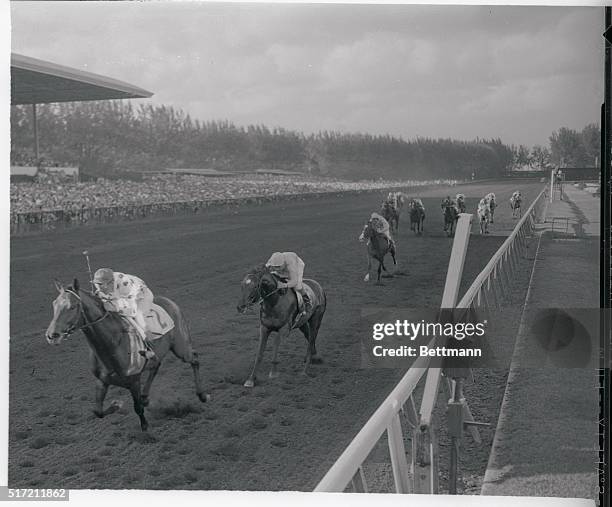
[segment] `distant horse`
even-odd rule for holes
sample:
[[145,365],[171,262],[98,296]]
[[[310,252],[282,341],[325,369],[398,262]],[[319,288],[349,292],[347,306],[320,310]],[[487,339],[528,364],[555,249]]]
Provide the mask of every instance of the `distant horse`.
[[381,215],[386,219],[389,224],[391,232],[395,237],[398,233],[400,213],[397,207],[397,201],[395,200],[393,201],[385,200],[381,207]]
[[494,214],[496,206],[496,198],[494,193],[490,193],[485,196],[485,199],[488,203],[490,214],[490,223],[493,224],[494,222]]
[[489,233],[488,229],[488,225],[490,221],[491,215],[489,204],[489,200],[488,202],[485,197],[479,201],[477,210],[477,214],[479,218],[480,228],[480,234],[487,234]]
[[287,338],[293,328],[298,327],[308,342],[305,360],[304,374],[310,364],[315,364],[323,362],[317,353],[315,344],[323,316],[326,310],[327,301],[326,294],[318,282],[311,279],[304,279],[303,283],[309,291],[312,298],[310,311],[296,323],[295,320],[298,315],[298,302],[294,289],[278,289],[278,276],[273,274],[267,266],[261,265],[251,270],[243,279],[241,285],[241,296],[236,310],[241,313],[245,313],[254,304],[260,303],[260,332],[259,347],[252,371],[245,383],[244,387],[254,387],[258,368],[262,360],[268,338],[272,332],[276,332],[273,344],[272,367],[268,378],[274,378],[278,377],[277,364],[277,356],[281,337]]
[[367,273],[364,278],[365,283],[370,280],[370,273],[372,265],[372,259],[377,260],[379,264],[377,271],[377,284],[381,284],[381,276],[382,270],[387,271],[384,265],[384,259],[388,252],[391,254],[394,265],[397,265],[396,258],[396,251],[394,243],[390,241],[385,235],[375,230],[371,222],[367,222],[360,239],[367,242],[367,254],[368,262]]
[[456,194],[456,205],[459,212],[460,213],[466,213],[465,195],[461,193],[458,194]]
[[422,235],[425,216],[425,209],[420,199],[412,199],[409,204],[410,215],[411,229],[416,234]]
[[[196,393],[203,403],[211,397],[204,393],[200,380],[198,355],[193,349],[190,334],[184,317],[178,306],[168,298],[155,297],[155,303],[162,307],[174,321],[175,327],[164,335],[152,342],[152,347],[156,355],[156,359],[147,361],[142,358],[144,365],[139,371],[131,372],[133,365],[133,354],[128,325],[118,313],[107,311],[99,297],[80,289],[76,278],[72,286],[65,288],[59,283],[55,282],[59,295],[53,302],[53,318],[46,331],[46,339],[49,344],[56,345],[76,331],[82,331],[90,348],[91,371],[96,378],[94,414],[101,418],[118,410],[120,406],[115,400],[107,409],[102,408],[110,384],[129,389],[132,396],[134,409],[139,417],[142,431],[146,431],[149,427],[144,415],[144,409],[149,403],[149,391],[164,357],[170,350],[178,358],[191,365],[194,377]],[[142,377],[146,372],[146,379],[142,387]]]
[[510,204],[512,211],[512,216],[513,218],[518,216],[520,218],[522,215],[522,211],[521,207],[522,201],[522,197],[520,191],[515,191],[512,195],[510,199]]
[[454,227],[459,217],[459,213],[456,206],[454,205],[449,205],[444,207],[444,229],[449,237],[453,235],[454,231]]

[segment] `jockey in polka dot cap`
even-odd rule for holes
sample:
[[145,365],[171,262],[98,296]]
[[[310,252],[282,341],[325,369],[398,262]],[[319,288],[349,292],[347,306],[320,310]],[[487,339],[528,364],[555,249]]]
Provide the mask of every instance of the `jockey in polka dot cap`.
[[146,324],[145,317],[151,310],[154,297],[151,291],[141,279],[135,276],[114,271],[108,268],[101,268],[95,272],[93,281],[96,293],[104,303],[105,309],[119,313],[129,321],[137,331],[143,341],[146,348],[139,353],[148,359],[157,358],[146,336]]

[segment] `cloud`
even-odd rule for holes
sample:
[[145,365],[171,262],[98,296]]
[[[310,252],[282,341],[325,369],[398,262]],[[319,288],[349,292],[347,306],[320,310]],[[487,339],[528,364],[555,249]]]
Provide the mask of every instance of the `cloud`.
[[544,143],[554,129],[580,121],[597,123],[601,101],[603,64],[601,8],[290,4],[225,4],[189,2],[15,2],[11,3],[13,51],[114,77],[154,91],[153,102],[174,105],[203,120],[226,118],[241,124],[266,124],[311,132],[325,129],[395,134],[407,137],[423,136],[440,137],[500,136],[507,142],[531,144]]

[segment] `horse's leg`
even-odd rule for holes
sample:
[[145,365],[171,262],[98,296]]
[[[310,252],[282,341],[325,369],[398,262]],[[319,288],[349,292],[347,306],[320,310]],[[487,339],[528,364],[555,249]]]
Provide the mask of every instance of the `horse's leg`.
[[109,386],[108,378],[102,372],[101,367],[96,355],[92,352],[90,352],[90,356],[91,370],[95,378],[95,399],[93,412],[97,417],[102,418],[117,411],[122,407],[122,403],[114,399],[105,411],[103,405]]
[[324,313],[324,309],[320,308],[313,314],[308,324],[310,337],[309,341],[310,355],[310,360],[311,364],[318,364],[322,363],[322,359],[318,356],[316,348],[316,341],[321,323]]
[[140,380],[137,376],[130,384],[129,389],[132,396],[133,402],[134,410],[139,417],[140,421],[141,429],[143,432],[148,430],[148,423],[144,415],[144,407],[141,396],[140,385]]
[[382,261],[379,261],[379,264],[377,272],[377,284],[381,284],[381,275],[383,267],[383,265]]
[[371,257],[368,251],[367,253],[367,262],[368,260],[367,272],[364,278],[364,282],[368,282],[370,278],[371,264]]
[[[269,376],[270,379],[277,378],[279,375],[277,367],[278,363],[277,355],[278,355],[279,346],[281,339],[281,335],[280,331],[275,333],[272,340],[273,350],[272,364]],[[287,327],[288,331],[285,336],[288,337],[290,330],[288,325]]]
[[152,368],[148,369],[147,375],[141,395],[141,400],[144,407],[149,406],[149,393],[154,379],[161,365],[161,361],[157,360],[154,364]]
[[308,322],[301,327],[300,328],[301,332],[303,333],[307,341],[307,348],[306,353],[304,359],[304,364],[305,362],[303,373],[307,374],[308,367],[311,363],[312,355],[312,338],[311,329]]
[[260,335],[259,346],[257,354],[253,368],[251,373],[248,379],[244,382],[244,387],[254,387],[255,383],[256,376],[257,370],[261,362],[267,341],[271,331],[260,323]]
[[110,385],[97,378],[96,377],[95,384],[95,404],[93,412],[97,417],[102,418],[115,412],[121,408],[122,404],[116,400],[111,403],[106,409],[103,409],[103,405],[109,386]]
[[[177,358],[181,359],[184,363],[189,363],[192,368],[196,393],[201,402],[205,402],[210,400],[210,394],[206,393],[202,385],[200,373],[200,365],[197,352],[193,348],[192,344],[186,329],[183,333],[175,334],[170,349]],[[164,356],[159,355],[160,358]],[[151,383],[153,379],[151,378]]]

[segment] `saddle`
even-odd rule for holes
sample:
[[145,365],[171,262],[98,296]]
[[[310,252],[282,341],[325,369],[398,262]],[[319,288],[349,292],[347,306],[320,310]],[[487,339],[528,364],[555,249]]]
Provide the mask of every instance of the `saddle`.
[[[126,325],[127,334],[129,339],[129,348],[130,362],[126,373],[128,376],[137,374],[141,372],[146,364],[147,360],[140,352],[151,348],[142,338],[140,334],[130,319],[122,316],[122,320]],[[145,331],[147,341],[153,341],[160,338],[175,327],[174,321],[166,311],[159,305],[153,304],[149,313],[145,315],[145,319],[147,327]]]
[[295,320],[292,324],[291,329],[299,327],[305,324],[310,318],[313,312],[315,299],[315,294],[311,287],[305,283],[302,283],[304,295],[301,292],[294,289],[296,295],[298,306],[298,312]]
[[175,325],[173,320],[167,312],[160,306],[154,303],[149,313],[145,317],[147,328],[146,335],[147,333],[147,339],[154,340],[159,338],[174,329]]

